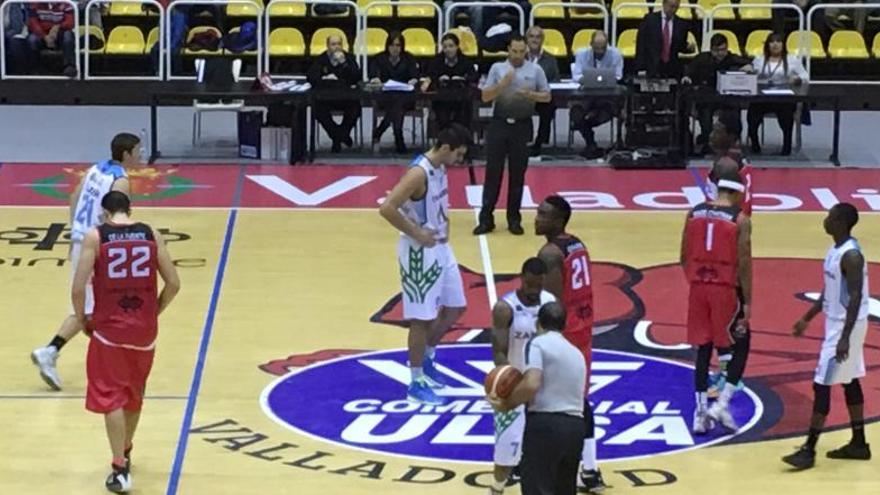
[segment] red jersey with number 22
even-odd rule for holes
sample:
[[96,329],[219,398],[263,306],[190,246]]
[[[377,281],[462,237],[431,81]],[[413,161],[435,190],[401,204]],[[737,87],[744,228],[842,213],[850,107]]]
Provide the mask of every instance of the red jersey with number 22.
[[144,350],[153,349],[158,329],[157,272],[158,267],[157,248],[152,229],[146,224],[117,225],[106,223],[98,227],[100,238],[100,247],[95,263],[93,279],[95,302],[92,324],[95,336],[105,344]]

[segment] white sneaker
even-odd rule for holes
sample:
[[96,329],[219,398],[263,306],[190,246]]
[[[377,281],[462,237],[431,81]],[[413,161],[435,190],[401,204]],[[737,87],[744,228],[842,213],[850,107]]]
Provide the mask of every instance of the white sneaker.
[[708,410],[707,415],[713,420],[719,422],[727,429],[731,431],[737,431],[738,426],[727,406],[722,405],[720,401],[716,401]]
[[118,471],[114,469],[106,479],[105,484],[106,489],[114,493],[128,493],[132,488],[132,478],[128,469],[128,468]]
[[53,346],[36,348],[31,355],[32,362],[39,368],[41,377],[54,391],[61,391],[61,382],[56,369],[56,361],[58,356],[58,352]]
[[710,418],[705,410],[695,410],[692,428],[692,432],[697,435],[704,435],[714,427],[714,421]]

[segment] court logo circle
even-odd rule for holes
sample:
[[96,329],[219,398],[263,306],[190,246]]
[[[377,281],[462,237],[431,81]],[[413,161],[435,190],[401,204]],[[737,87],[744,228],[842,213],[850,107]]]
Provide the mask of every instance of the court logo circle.
[[[483,377],[493,367],[490,346],[479,344],[444,346],[438,353],[438,362],[450,385],[437,392],[448,401],[444,406],[430,406],[411,403],[405,399],[409,375],[406,350],[390,350],[350,355],[314,364],[284,375],[265,388],[260,402],[267,415],[285,427],[307,436],[350,448],[386,454],[448,462],[491,463],[494,439],[492,409],[483,398]],[[706,436],[693,436],[690,431],[694,407],[693,368],[677,362],[643,355],[595,349],[591,381],[591,400],[595,412],[599,457],[604,461],[628,459],[682,451],[722,442],[743,433],[756,424],[763,411],[761,400],[749,388],[737,394],[731,402],[731,411],[741,428],[731,435],[718,428]]]

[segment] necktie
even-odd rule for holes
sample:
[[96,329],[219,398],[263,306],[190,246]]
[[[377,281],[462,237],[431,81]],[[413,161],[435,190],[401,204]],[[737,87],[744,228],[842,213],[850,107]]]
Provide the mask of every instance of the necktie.
[[671,19],[663,19],[662,36],[662,40],[661,61],[664,63],[668,63],[670,59],[671,45],[671,34],[670,23]]

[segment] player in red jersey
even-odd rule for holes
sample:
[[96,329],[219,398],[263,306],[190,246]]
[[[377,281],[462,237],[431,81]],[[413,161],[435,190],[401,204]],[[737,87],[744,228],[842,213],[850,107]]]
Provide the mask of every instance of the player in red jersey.
[[[734,374],[741,370],[730,368],[730,380],[713,406],[709,409],[707,395],[709,366],[713,347],[727,350],[733,343],[732,333],[738,329],[747,326],[751,311],[751,225],[749,217],[741,212],[740,205],[745,189],[737,173],[730,173],[719,177],[718,199],[698,205],[688,213],[682,237],[680,260],[690,286],[688,309],[688,342],[697,348],[695,376],[696,400],[693,428],[695,434],[704,434],[711,428],[713,419],[719,421],[727,428],[735,430],[737,426],[727,407],[741,376]],[[742,305],[737,294],[738,285],[742,294]]]
[[717,185],[718,177],[725,173],[727,169],[718,167],[719,160],[724,157],[730,158],[736,165],[736,169],[745,188],[741,208],[746,215],[751,216],[752,210],[752,198],[754,170],[749,161],[743,154],[741,138],[742,126],[740,112],[736,111],[720,111],[710,136],[710,144],[715,155],[716,159],[708,174],[705,193],[709,200],[715,199],[717,195]]
[[539,251],[538,256],[548,266],[545,278],[545,289],[555,296],[567,309],[567,320],[563,335],[582,352],[586,362],[587,376],[584,406],[584,416],[587,423],[587,435],[584,445],[578,486],[592,493],[598,493],[605,489],[605,485],[597,465],[593,410],[587,399],[591,360],[593,316],[593,293],[590,274],[590,257],[586,246],[579,238],[566,232],[566,227],[571,215],[571,205],[559,195],[550,195],[538,207],[535,223],[535,233],[546,238],[547,242]]
[[[72,299],[76,317],[91,336],[87,357],[87,385],[86,409],[104,415],[106,429],[112,453],[112,471],[104,483],[107,489],[118,494],[130,491],[132,483],[129,468],[132,442],[139,418],[147,379],[152,365],[158,328],[158,316],[171,302],[180,288],[179,278],[160,234],[149,226],[130,219],[130,200],[125,194],[113,190],[102,198],[101,204],[107,221],[86,234],[73,282]],[[86,286],[91,278],[94,290],[94,310],[89,321],[85,312]],[[161,294],[157,294],[157,271],[165,283]]]

